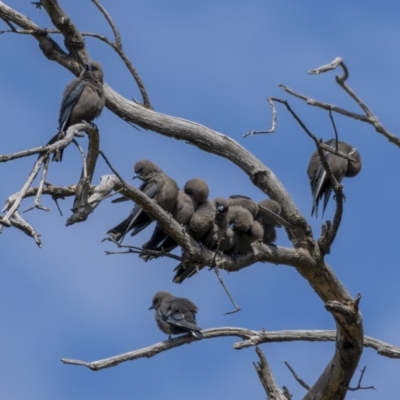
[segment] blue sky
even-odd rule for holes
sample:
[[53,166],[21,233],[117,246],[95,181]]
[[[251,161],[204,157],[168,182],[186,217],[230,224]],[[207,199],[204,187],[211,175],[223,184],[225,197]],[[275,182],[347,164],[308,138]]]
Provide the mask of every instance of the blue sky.
[[[203,328],[230,326],[272,330],[289,329],[334,329],[333,319],[306,281],[292,267],[258,264],[223,278],[243,311],[226,317],[222,314],[232,308],[214,273],[206,270],[179,286],[171,282],[176,261],[166,259],[145,263],[133,255],[105,256],[104,251],[114,249],[109,243],[101,243],[107,230],[123,219],[132,207],[128,204],[113,205],[105,200],[85,223],[65,228],[72,199],[60,202],[64,214],[61,218],[50,198],[44,198],[42,203],[51,208],[51,213],[34,210],[24,216],[42,234],[43,248],[39,250],[31,239],[15,229],[5,229],[1,235],[0,306],[1,397],[16,399],[117,399],[136,398],[247,399],[266,398],[252,365],[257,359],[254,349],[232,350],[233,338],[202,341],[158,355],[97,372],[60,363],[61,357],[92,361],[144,347],[165,339],[148,310],[154,292],[164,289],[192,299],[199,307],[198,324]],[[270,128],[270,110],[265,98],[274,96],[288,99],[312,132],[323,139],[331,138],[333,131],[327,113],[289,97],[277,87],[281,83],[310,96],[358,112],[358,108],[334,83],[335,72],[311,77],[306,72],[342,56],[350,71],[349,85],[359,94],[388,130],[399,133],[397,112],[400,60],[398,54],[400,5],[391,2],[353,2],[275,1],[219,2],[145,1],[125,2],[123,7],[114,1],[102,1],[121,31],[125,51],[139,71],[156,111],[195,121],[234,138],[275,172],[311,225],[315,236],[319,235],[322,219],[310,219],[311,195],[305,170],[314,145],[282,106],[278,106],[278,127],[275,134],[241,138],[249,130]],[[400,217],[389,200],[398,198],[399,150],[367,125],[335,115],[340,138],[354,145],[362,154],[363,168],[358,178],[344,180],[346,204],[341,228],[327,260],[353,297],[360,293],[365,334],[400,346],[398,247]],[[70,72],[44,58],[35,40],[26,35],[0,35],[1,154],[45,144],[56,131],[60,98],[65,85],[72,79]],[[101,146],[117,170],[127,179],[132,176],[134,162],[145,157],[154,161],[182,186],[189,178],[201,177],[209,183],[212,198],[241,192],[259,201],[264,197],[243,172],[229,162],[184,143],[145,130],[137,131],[105,109],[97,124],[101,134]],[[280,387],[285,384],[297,399],[305,394],[282,362],[286,359],[303,379],[312,385],[334,353],[334,343],[298,343],[262,345]],[[400,362],[378,356],[373,350],[365,349],[359,367],[367,366],[363,385],[374,385],[379,391],[350,392],[347,398],[364,400],[394,398],[399,391]],[[103,64],[106,82],[126,97],[140,99],[139,91],[118,57],[103,43],[88,37],[86,41],[90,56]],[[81,30],[111,35],[109,27],[91,2],[59,2]],[[0,201],[20,189],[34,163],[32,157],[0,165]],[[79,153],[72,147],[66,150],[62,164],[51,163],[48,181],[59,186],[78,182],[81,166]],[[45,12],[37,12],[30,2],[7,1],[42,27],[52,26]],[[100,159],[93,182],[111,172]],[[151,228],[129,241],[141,246],[151,233]],[[283,230],[279,231],[277,245],[291,246]],[[332,203],[325,214],[331,219],[333,211]],[[27,199],[22,208],[28,208],[34,199]],[[86,138],[79,140],[86,148]]]

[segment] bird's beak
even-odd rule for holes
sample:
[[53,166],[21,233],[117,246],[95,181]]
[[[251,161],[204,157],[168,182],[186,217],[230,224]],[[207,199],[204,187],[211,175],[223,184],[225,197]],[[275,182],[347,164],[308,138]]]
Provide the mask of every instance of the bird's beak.
[[235,230],[235,223],[231,223],[230,225],[229,223],[229,227],[231,230]]
[[156,309],[155,308],[153,304],[152,306],[150,306],[148,310]]
[[138,174],[134,175],[132,179],[134,180],[135,179],[139,178],[140,176],[141,175]]
[[221,212],[225,211],[225,206],[221,205],[217,207],[217,209],[220,213]]

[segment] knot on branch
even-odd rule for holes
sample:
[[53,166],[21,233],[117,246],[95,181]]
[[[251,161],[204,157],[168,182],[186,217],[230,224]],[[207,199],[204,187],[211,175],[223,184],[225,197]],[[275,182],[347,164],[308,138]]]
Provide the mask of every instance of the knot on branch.
[[359,311],[359,304],[361,297],[359,293],[356,299],[342,302],[336,301],[328,301],[325,305],[326,310],[334,314],[338,314],[346,318],[348,324],[358,325],[362,322],[362,317]]

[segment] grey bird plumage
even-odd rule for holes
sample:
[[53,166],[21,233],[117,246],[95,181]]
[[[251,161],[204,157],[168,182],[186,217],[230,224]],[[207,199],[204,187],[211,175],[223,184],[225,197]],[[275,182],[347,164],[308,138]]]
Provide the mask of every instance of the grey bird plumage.
[[202,239],[202,243],[211,250],[215,250],[220,242],[220,250],[223,251],[222,249],[224,246],[226,231],[228,228],[228,219],[227,217],[229,209],[229,202],[226,198],[219,197],[213,200],[216,209],[214,218],[213,225],[205,235]]
[[281,227],[281,224],[277,222],[277,221],[264,211],[264,209],[267,209],[278,215],[280,214],[281,210],[279,203],[271,199],[266,199],[258,203],[259,209],[256,219],[262,226],[264,231],[263,238],[263,243],[268,244],[275,242],[277,236],[276,233],[276,227]]
[[[174,208],[178,194],[178,187],[175,181],[167,175],[155,164],[149,160],[139,160],[134,166],[135,176],[143,181],[143,184],[138,188],[157,203],[162,208],[166,211],[171,213]],[[131,236],[134,236],[148,226],[153,220],[150,216],[145,213],[137,204],[127,218],[119,224],[107,232],[116,241],[122,240],[126,233],[133,229]]]
[[[324,213],[328,202],[333,189],[332,184],[326,173],[319,156],[318,152],[316,150],[311,156],[307,171],[310,183],[313,199],[313,203],[311,215],[318,215],[318,210],[319,202],[323,199],[323,209],[322,216]],[[342,141],[338,141],[338,150],[348,155],[356,161],[351,161],[333,154],[327,151],[324,151],[327,161],[331,168],[334,176],[340,183],[344,177],[354,177],[361,171],[361,158],[359,152],[349,144]],[[336,139],[330,139],[324,143],[336,149]]]
[[[191,235],[190,228],[190,221],[197,208],[202,204],[208,201],[209,189],[207,184],[202,178],[194,178],[187,181],[184,186],[183,191],[178,196],[176,206],[173,212],[174,218],[186,228]],[[178,246],[178,245],[172,238],[165,234],[163,236],[158,228],[158,232],[154,232],[154,236],[142,247],[149,249],[154,249],[154,244],[158,241],[156,249],[158,251],[170,252]],[[147,260],[156,257],[143,256],[141,257]]]
[[240,206],[231,206],[229,210],[228,217],[229,227],[233,230],[235,235],[233,239],[234,244],[231,250],[234,255],[246,254],[251,248],[251,243],[258,240],[262,240],[264,232],[262,227],[258,221],[255,221],[253,217],[249,211]]
[[[91,122],[100,115],[105,104],[105,98],[103,86],[103,71],[101,65],[96,61],[89,61],[85,66],[79,77],[71,81],[66,87],[64,91],[60,108],[58,121],[59,127],[59,131],[47,144],[51,144],[62,138],[68,127],[77,123],[83,120],[87,122]],[[56,153],[53,157],[53,161],[62,161],[63,149],[59,149],[59,154]]]
[[[179,190],[177,198],[172,214],[173,218],[179,223],[184,226],[187,226],[194,212],[195,205],[192,199],[183,191]],[[160,251],[162,247],[164,252],[168,252],[172,251],[176,246],[177,248],[177,243],[171,238],[168,235],[161,226],[157,224],[149,241],[142,245],[142,249],[156,250],[159,245]],[[154,258],[154,256],[142,255],[140,257],[147,261],[148,260]]]
[[229,202],[229,206],[240,206],[248,210],[254,218],[255,218],[258,212],[258,207],[257,203],[253,201],[250,197],[242,195],[231,195],[228,200]]
[[[204,245],[211,250],[215,250],[218,248],[218,244],[220,241],[219,250],[223,252],[227,249],[231,249],[232,245],[233,231],[230,230],[228,226],[228,219],[227,217],[229,209],[229,201],[226,199],[220,197],[213,200],[215,211],[213,224],[206,233],[200,240]],[[177,272],[173,278],[173,282],[178,283],[182,283],[185,279],[194,275],[197,271],[202,269],[202,267],[198,268],[193,264],[185,265],[181,263],[173,270]]]
[[195,304],[187,298],[179,298],[166,291],[159,291],[154,295],[151,306],[148,310],[155,309],[155,319],[158,326],[161,331],[169,335],[169,340],[171,339],[171,335],[174,334],[188,333],[198,340],[204,337],[200,329],[196,324],[196,314],[198,310]]

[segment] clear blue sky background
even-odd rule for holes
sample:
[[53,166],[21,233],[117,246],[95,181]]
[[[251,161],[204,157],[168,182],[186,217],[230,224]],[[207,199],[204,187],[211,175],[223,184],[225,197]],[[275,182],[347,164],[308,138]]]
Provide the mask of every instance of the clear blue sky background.
[[[106,256],[103,251],[115,249],[110,243],[101,243],[107,230],[123,219],[132,207],[128,204],[112,205],[109,200],[102,203],[85,223],[65,228],[65,219],[70,215],[71,199],[60,202],[65,216],[60,217],[52,200],[43,198],[51,213],[34,210],[24,216],[42,234],[43,248],[38,250],[32,239],[15,229],[5,229],[1,235],[0,304],[0,397],[4,399],[163,399],[259,399],[266,398],[251,362],[258,360],[253,348],[233,351],[234,338],[208,340],[175,349],[150,359],[142,359],[97,372],[60,363],[62,357],[93,361],[148,346],[167,338],[157,328],[149,308],[153,294],[162,289],[190,298],[199,306],[198,323],[203,328],[230,326],[272,330],[291,329],[335,329],[334,321],[308,283],[291,267],[262,264],[223,277],[243,311],[226,317],[222,314],[232,307],[213,272],[205,271],[179,286],[171,282],[176,261],[166,259],[145,263],[133,255]],[[319,235],[322,219],[310,219],[311,198],[306,169],[314,145],[282,106],[278,106],[278,128],[274,135],[241,138],[245,131],[270,128],[270,110],[265,99],[271,95],[288,99],[310,129],[320,138],[329,139],[334,133],[327,113],[289,97],[277,87],[281,83],[310,96],[359,112],[358,107],[334,83],[335,72],[311,77],[306,72],[342,56],[350,71],[350,84],[389,130],[399,135],[398,116],[400,5],[393,2],[246,1],[151,1],[117,2],[109,0],[103,2],[121,31],[124,48],[141,75],[156,111],[198,122],[234,138],[275,172],[311,225],[315,235]],[[362,155],[363,169],[357,178],[344,181],[346,204],[341,228],[327,261],[352,295],[362,294],[361,307],[366,334],[400,346],[400,304],[398,256],[400,218],[397,209],[399,190],[400,150],[363,123],[335,115],[340,138],[356,146]],[[45,144],[56,131],[60,98],[65,85],[73,78],[70,72],[43,57],[36,41],[30,36],[7,34],[0,36],[1,154],[9,153]],[[134,162],[145,157],[154,161],[182,186],[189,178],[202,177],[210,184],[211,197],[242,193],[261,201],[264,197],[243,172],[229,162],[184,143],[145,130],[137,131],[105,109],[98,123],[101,133],[101,146],[119,172],[129,180]],[[279,385],[286,385],[298,400],[304,393],[282,362],[286,359],[306,382],[313,384],[333,354],[334,343],[297,343],[262,345]],[[379,391],[350,392],[347,399],[398,399],[400,361],[381,357],[372,350],[365,349],[359,368],[368,365],[363,384],[375,386]],[[90,56],[103,64],[106,82],[127,98],[141,99],[135,84],[118,57],[103,43],[88,37],[86,41]],[[60,1],[79,29],[111,36],[110,28],[90,1]],[[0,202],[20,189],[33,165],[33,157],[0,165]],[[78,181],[81,167],[79,153],[72,147],[66,150],[62,164],[51,163],[48,181],[59,186]],[[29,1],[6,1],[43,27],[52,27],[46,12],[36,11]],[[129,241],[136,246],[144,243],[152,231],[148,230]],[[93,182],[110,171],[100,159]],[[282,229],[278,235],[277,245],[291,246]],[[333,213],[332,203],[325,214],[330,219]],[[27,199],[22,206],[28,208],[34,199]],[[86,148],[86,138],[79,141]],[[62,37],[56,38],[63,47]]]

